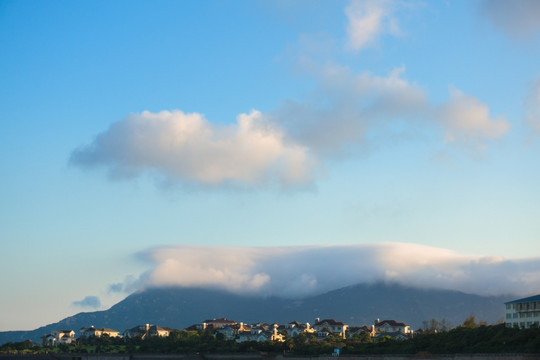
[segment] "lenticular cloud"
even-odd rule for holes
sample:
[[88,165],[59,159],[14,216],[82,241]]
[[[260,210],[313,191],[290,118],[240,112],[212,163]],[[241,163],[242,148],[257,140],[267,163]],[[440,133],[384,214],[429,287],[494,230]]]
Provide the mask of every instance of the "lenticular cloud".
[[295,297],[317,294],[349,285],[382,281],[399,283],[408,286],[454,290],[483,295],[528,294],[537,291],[540,286],[540,258],[524,260],[513,260],[495,256],[471,256],[445,249],[405,243],[383,243],[378,244],[339,246],[267,247],[215,247],[182,245],[152,249],[143,254],[154,266],[152,270],[142,276],[138,282],[139,288],[166,286],[216,288],[238,293]]

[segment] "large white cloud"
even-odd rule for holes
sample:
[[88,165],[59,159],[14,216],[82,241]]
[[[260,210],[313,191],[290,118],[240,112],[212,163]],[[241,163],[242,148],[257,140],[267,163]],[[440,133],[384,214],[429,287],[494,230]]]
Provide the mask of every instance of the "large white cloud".
[[395,35],[401,33],[397,24],[397,19],[393,15],[396,5],[394,1],[390,0],[356,0],[351,2],[349,6],[345,9],[345,13],[348,19],[347,36],[348,34],[348,44],[351,49],[358,51],[372,45],[377,38],[383,33],[387,33]]
[[[433,104],[424,88],[405,77],[405,67],[401,66],[383,76],[367,71],[356,73],[349,68],[324,61],[322,66],[304,59],[318,86],[302,99],[286,100],[274,110],[263,113],[256,111],[238,116],[236,123],[224,126],[214,125],[198,113],[185,113],[180,110],[133,114],[111,125],[109,129],[96,136],[90,144],[72,152],[71,163],[82,167],[105,166],[113,177],[133,177],[150,172],[164,177],[167,182],[181,182],[208,186],[237,185],[250,187],[277,184],[284,186],[305,184],[314,179],[318,166],[345,155],[354,155],[363,149],[377,148],[381,142],[413,138],[419,134],[439,132],[446,145],[485,149],[490,142],[503,136],[509,129],[509,124],[504,117],[491,117],[488,105],[471,95],[452,88],[449,100],[442,104]],[[391,0],[359,0],[350,2],[345,11],[348,21],[348,35],[350,46],[356,50],[366,48],[382,33],[399,34],[395,12],[406,5],[402,2]],[[538,106],[535,99],[530,107],[529,124],[537,125],[536,114]],[[484,7],[500,8],[506,6],[497,2]],[[536,7],[527,1],[520,1],[523,7]]]
[[236,123],[225,126],[214,125],[197,113],[186,114],[180,110],[133,114],[111,125],[109,129],[100,134],[88,145],[75,150],[71,157],[71,163],[82,167],[105,166],[115,177],[133,177],[148,172],[158,173],[171,182],[195,183],[210,186],[229,184],[248,186],[258,186],[278,183],[282,186],[304,184],[312,180],[318,165],[345,154],[349,155],[386,139],[408,138],[414,128],[440,129],[446,142],[458,146],[466,145],[484,149],[491,140],[498,139],[508,131],[509,123],[502,117],[491,119],[488,106],[477,99],[452,88],[449,101],[441,105],[431,103],[426,92],[418,85],[404,78],[405,67],[395,68],[385,77],[366,72],[356,74],[346,67],[328,65],[320,68],[317,74],[319,86],[302,101],[288,100],[275,110],[262,115],[259,111],[239,115]]
[[512,36],[523,38],[532,36],[540,31],[540,2],[537,0],[483,0],[481,8],[481,12],[497,26]]
[[269,247],[217,247],[184,245],[162,247],[147,251],[144,256],[153,263],[153,269],[142,276],[137,284],[139,288],[155,286],[173,286],[218,288],[239,293],[295,297],[319,293],[354,284],[381,281],[397,282],[405,285],[426,288],[438,288],[463,291],[469,293],[488,295],[513,294],[528,294],[539,291],[540,285],[540,258],[521,260],[505,259],[499,256],[472,256],[445,249],[407,243],[381,243],[377,244],[339,246]]
[[202,114],[194,113],[188,114],[178,110],[153,113],[146,111],[140,114],[133,114],[118,122],[111,125],[108,130],[98,135],[90,145],[80,148],[72,153],[71,162],[83,166],[106,165],[113,176],[128,177],[136,176],[146,171],[157,171],[171,181],[179,180],[207,185],[215,185],[229,182],[255,185],[260,183],[276,181],[286,185],[306,182],[311,176],[312,164],[307,148],[288,142],[283,131],[273,124],[265,121],[261,113],[256,111],[238,116],[236,123],[228,126],[217,126],[207,121]]
[[430,102],[426,93],[420,86],[404,78],[405,67],[396,68],[386,76],[378,76],[369,72],[355,74],[347,67],[328,65],[321,68],[316,76],[319,80],[319,87],[302,101],[287,100],[276,110],[263,115],[257,111],[239,115],[236,123],[226,126],[213,125],[198,113],[185,114],[181,110],[134,114],[112,125],[89,144],[74,151],[70,159],[73,164],[86,167],[101,165],[108,167],[111,175],[118,177],[133,177],[149,171],[161,174],[170,182],[178,181],[214,186],[232,183],[251,186],[276,183],[286,186],[293,184],[304,184],[312,179],[317,165],[330,158],[352,153],[381,139],[399,137],[394,128],[404,129],[405,137],[409,136],[408,129],[418,126],[429,128],[441,128],[447,143],[485,148],[488,141],[499,138],[509,130],[509,123],[502,117],[490,118],[488,106],[472,96],[452,88],[449,101],[441,105],[435,105]]

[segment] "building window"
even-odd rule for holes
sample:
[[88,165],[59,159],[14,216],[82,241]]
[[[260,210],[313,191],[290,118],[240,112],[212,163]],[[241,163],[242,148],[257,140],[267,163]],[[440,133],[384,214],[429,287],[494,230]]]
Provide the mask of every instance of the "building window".
[[514,313],[513,316],[514,319],[518,317],[518,314],[516,313]]
[[511,315],[513,314],[506,314],[506,319],[511,319]]

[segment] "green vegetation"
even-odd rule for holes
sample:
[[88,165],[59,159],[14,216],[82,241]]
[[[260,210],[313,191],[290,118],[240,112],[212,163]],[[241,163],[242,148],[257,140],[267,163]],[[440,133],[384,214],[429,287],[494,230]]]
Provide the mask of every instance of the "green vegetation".
[[506,328],[504,324],[489,326],[482,325],[474,327],[467,324],[445,332],[429,333],[415,336],[412,340],[400,341],[389,339],[383,342],[377,341],[372,343],[356,344],[350,344],[342,350],[347,353],[388,354],[415,354],[421,352],[438,354],[473,353],[540,353],[540,329],[536,328],[518,330],[520,329]]
[[12,343],[14,342],[10,342],[0,346],[0,353],[31,353],[40,352],[43,348],[29,340],[25,340],[27,341]]
[[503,324],[489,326],[477,324],[473,321],[469,321],[460,326],[448,331],[420,333],[410,340],[400,341],[383,336],[374,340],[366,334],[356,335],[349,339],[343,339],[338,336],[332,336],[323,340],[317,340],[312,334],[302,334],[282,342],[246,342],[240,343],[203,331],[174,331],[167,337],[152,337],[144,340],[140,338],[126,339],[106,337],[81,339],[75,344],[62,344],[56,347],[39,346],[29,341],[0,345],[0,353],[41,353],[46,352],[69,353],[238,353],[247,352],[292,353],[296,355],[308,355],[331,354],[336,347],[342,347],[342,354],[415,354],[423,352],[437,354],[472,353],[540,353],[540,328],[522,329],[506,328]]

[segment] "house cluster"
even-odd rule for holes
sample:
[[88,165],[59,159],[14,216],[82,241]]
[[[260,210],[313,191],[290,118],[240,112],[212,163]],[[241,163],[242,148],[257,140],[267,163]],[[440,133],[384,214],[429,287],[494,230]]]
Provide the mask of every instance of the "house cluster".
[[[250,324],[240,323],[224,318],[206,320],[199,324],[193,325],[183,330],[201,330],[210,331],[216,336],[221,336],[225,339],[239,342],[252,341],[284,341],[288,337],[294,337],[301,334],[305,334],[318,339],[324,339],[331,336],[337,336],[344,339],[359,335],[366,334],[373,338],[378,338],[382,336],[386,336],[399,340],[404,340],[413,336],[413,332],[407,324],[393,320],[376,321],[373,325],[360,327],[350,326],[333,319],[320,320],[318,317],[313,324],[294,321],[284,325],[261,323]],[[126,339],[139,337],[143,339],[154,336],[167,337],[174,329],[146,324],[127,329],[122,333],[115,330],[106,328],[84,327],[79,330],[79,336],[75,337],[75,330],[57,330],[50,334],[42,336],[42,344],[47,345],[70,344],[81,338],[98,337],[105,335],[111,337],[122,337]],[[540,294],[511,301],[505,303],[506,312],[505,317],[505,323],[507,327],[528,328],[535,326],[540,326]]]
[[42,336],[42,344],[47,346],[48,345],[68,344],[75,343],[78,339],[85,338],[106,336],[115,338],[116,337],[122,337],[126,339],[136,337],[140,337],[144,339],[151,336],[168,336],[174,329],[147,324],[125,330],[122,334],[119,331],[107,328],[97,328],[93,326],[88,327],[84,327],[79,330],[79,336],[75,337],[75,331],[71,330],[59,330],[52,332],[54,333]]
[[76,340],[75,335],[75,331],[71,330],[56,330],[51,334],[47,334],[42,337],[42,345],[48,345],[69,344],[74,343]]
[[[284,325],[263,323],[247,324],[223,318],[210,319],[198,324],[194,324],[184,329],[188,331],[197,330],[208,331],[227,340],[233,340],[237,342],[254,341],[260,342],[269,341],[278,341],[283,342],[288,337],[293,337],[303,334],[322,340],[331,336],[335,336],[345,339],[357,335],[366,334],[374,338],[386,336],[396,339],[403,340],[412,337],[413,333],[409,325],[393,320],[375,321],[375,325],[358,327],[348,325],[333,319],[315,319],[314,325],[294,321]],[[43,336],[42,341],[43,345],[71,344],[82,338],[107,336],[112,337],[122,337],[126,339],[138,337],[143,339],[154,336],[167,337],[174,329],[147,324],[127,329],[122,334],[118,331],[106,328],[84,327],[79,330],[79,337],[75,337],[75,332],[71,330],[58,330]]]

